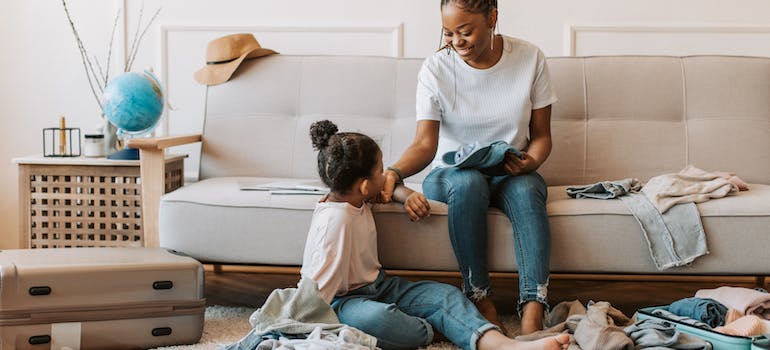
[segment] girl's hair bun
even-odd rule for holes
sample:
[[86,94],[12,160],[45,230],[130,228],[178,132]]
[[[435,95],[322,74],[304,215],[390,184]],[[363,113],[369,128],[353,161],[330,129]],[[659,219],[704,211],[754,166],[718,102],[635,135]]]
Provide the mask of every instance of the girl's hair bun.
[[337,133],[338,127],[332,122],[328,120],[323,120],[315,122],[311,125],[309,130],[312,144],[315,149],[320,151],[325,148],[328,144],[331,137]]

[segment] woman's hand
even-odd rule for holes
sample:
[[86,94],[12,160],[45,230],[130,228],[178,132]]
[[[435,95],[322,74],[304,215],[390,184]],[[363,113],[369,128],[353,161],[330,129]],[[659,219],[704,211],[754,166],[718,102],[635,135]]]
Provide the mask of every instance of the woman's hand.
[[385,182],[383,188],[380,193],[376,200],[377,202],[382,203],[390,203],[393,199],[393,194],[397,185],[399,178],[398,174],[391,170],[385,170],[384,172]]
[[537,160],[525,152],[520,152],[521,158],[512,153],[507,153],[504,162],[504,168],[507,173],[514,176],[530,173],[536,170],[539,166]]
[[422,218],[430,215],[430,206],[428,201],[422,193],[418,192],[412,192],[406,199],[403,205],[407,213],[412,221],[418,221]]

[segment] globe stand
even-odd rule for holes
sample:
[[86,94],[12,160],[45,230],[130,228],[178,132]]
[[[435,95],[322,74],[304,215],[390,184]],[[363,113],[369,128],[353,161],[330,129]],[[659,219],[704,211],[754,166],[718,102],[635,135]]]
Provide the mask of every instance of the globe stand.
[[107,156],[107,159],[116,160],[140,160],[139,150],[131,148],[125,148],[121,150],[111,154]]

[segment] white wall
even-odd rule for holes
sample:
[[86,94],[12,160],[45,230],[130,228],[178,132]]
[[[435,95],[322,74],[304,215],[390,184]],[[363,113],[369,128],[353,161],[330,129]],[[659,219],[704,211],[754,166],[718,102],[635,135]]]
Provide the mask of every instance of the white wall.
[[[500,0],[500,29],[502,33],[524,38],[539,45],[547,55],[632,53],[665,54],[721,53],[770,56],[770,2],[763,0],[740,0],[727,2],[722,0],[582,0],[520,1]],[[55,126],[59,115],[67,115],[69,125],[89,129],[100,122],[98,109],[88,88],[79,55],[59,1],[47,0],[0,0],[0,122],[0,238],[0,248],[16,248],[18,240],[17,170],[11,159],[18,156],[41,153],[41,128]],[[115,10],[124,8],[128,37],[133,35],[141,4],[145,4],[145,20],[157,7],[162,6],[161,15],[144,40],[134,68],[160,67],[162,55],[161,28],[229,26],[236,27],[355,27],[403,25],[402,54],[407,57],[424,57],[434,51],[438,44],[440,29],[438,0],[269,0],[144,0],[69,0],[70,9],[86,46],[92,54],[104,60]],[[170,132],[198,129],[201,105],[193,95],[172,102],[177,109],[169,126]],[[307,47],[322,51],[325,44],[331,52],[344,51],[338,42],[326,42],[323,36],[313,36]],[[205,47],[201,45],[199,53],[185,60],[202,65]],[[123,55],[124,36],[120,33],[114,54]],[[282,46],[282,42],[272,42],[274,47]]]

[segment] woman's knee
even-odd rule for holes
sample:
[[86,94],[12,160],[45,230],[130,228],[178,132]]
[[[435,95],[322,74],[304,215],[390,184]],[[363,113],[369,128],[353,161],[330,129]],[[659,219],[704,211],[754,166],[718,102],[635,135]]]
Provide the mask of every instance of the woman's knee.
[[506,177],[501,184],[501,190],[505,193],[516,197],[517,198],[529,198],[546,200],[547,192],[547,186],[541,177],[536,173],[531,173],[522,175]]
[[484,199],[488,196],[489,186],[487,179],[482,173],[474,169],[463,169],[452,167],[437,169],[427,177],[423,183],[423,189],[428,198],[450,202],[453,197],[465,200],[476,198]]

